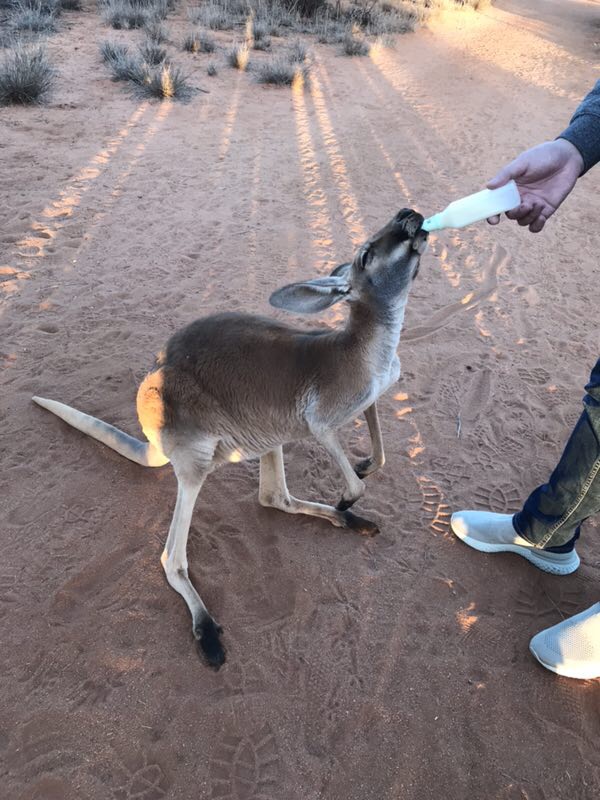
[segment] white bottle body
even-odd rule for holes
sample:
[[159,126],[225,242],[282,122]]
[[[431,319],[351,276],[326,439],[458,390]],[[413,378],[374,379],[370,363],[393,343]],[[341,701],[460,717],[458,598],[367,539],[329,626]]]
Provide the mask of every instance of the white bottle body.
[[518,189],[514,180],[510,180],[506,185],[494,190],[486,189],[453,202],[446,207],[443,211],[425,220],[422,227],[427,231],[439,230],[445,228],[461,228],[492,216],[506,212],[518,207],[521,201]]

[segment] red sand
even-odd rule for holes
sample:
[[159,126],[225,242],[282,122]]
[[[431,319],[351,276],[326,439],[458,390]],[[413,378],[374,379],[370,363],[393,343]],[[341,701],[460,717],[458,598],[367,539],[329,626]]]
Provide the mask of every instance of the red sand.
[[[520,149],[557,134],[597,76],[598,4],[580,1],[504,0],[483,13],[450,15],[368,59],[346,59],[319,45],[312,88],[304,93],[266,89],[226,67],[213,80],[205,77],[206,56],[177,56],[194,69],[194,82],[211,89],[187,105],[138,103],[113,84],[98,62],[97,43],[108,36],[93,13],[71,14],[72,26],[49,41],[62,73],[50,107],[2,110],[1,343],[2,560],[0,566],[0,797],[11,800],[156,800],[160,798],[246,800],[466,800],[595,800],[600,794],[600,682],[577,683],[548,674],[527,653],[531,635],[599,599],[598,524],[586,524],[578,573],[566,578],[546,576],[515,556],[485,557],[457,542],[447,528],[451,509],[472,506],[508,512],[549,472],[580,410],[581,388],[598,351],[598,172],[584,178],[559,214],[539,237],[508,224],[436,235],[411,295],[401,351],[405,379],[379,406],[388,460],[356,510],[379,521],[382,533],[369,542],[317,520],[290,517],[257,505],[257,464],[234,464],[210,477],[197,504],[189,548],[191,571],[202,595],[224,628],[229,661],[219,673],[210,672],[195,656],[187,609],[165,582],[159,560],[176,494],[171,469],[143,470],[80,435],[29,402],[34,392],[61,399],[135,433],[135,386],[170,333],[192,318],[225,308],[267,312],[267,295],[283,282],[320,273],[352,254],[352,247],[407,203],[427,213],[473,190]],[[325,453],[311,442],[287,447],[289,484],[299,497],[336,500],[342,482]],[[343,434],[353,457],[367,453],[366,425]]]

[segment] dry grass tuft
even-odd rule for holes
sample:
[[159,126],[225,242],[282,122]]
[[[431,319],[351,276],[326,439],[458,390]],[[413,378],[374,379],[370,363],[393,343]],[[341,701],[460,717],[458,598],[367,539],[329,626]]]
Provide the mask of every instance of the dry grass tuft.
[[155,43],[149,40],[148,40],[139,45],[139,51],[142,58],[145,62],[151,66],[156,66],[161,64],[166,60],[167,54],[166,49]]
[[241,44],[236,44],[227,52],[226,57],[227,63],[232,67],[244,71],[248,68],[249,60],[249,49],[247,43],[243,43]]
[[191,94],[191,88],[188,84],[187,79],[180,69],[169,64],[165,64],[151,74],[148,81],[139,86],[141,92],[146,96],[161,99],[173,99],[188,100]]
[[182,43],[182,49],[188,52],[195,53],[201,52],[208,53],[213,53],[216,49],[216,42],[213,36],[206,32],[190,32],[185,38]]
[[168,0],[105,0],[103,8],[103,15],[105,22],[115,29],[131,29],[142,28],[154,25],[167,16],[169,8]]
[[126,57],[128,53],[128,49],[126,45],[111,41],[106,41],[101,44],[100,48],[101,58],[104,63],[110,64]]
[[8,21],[8,27],[13,31],[48,34],[56,31],[57,27],[57,17],[60,12],[60,6],[54,2],[46,2],[46,0],[22,0],[15,4],[13,12]]
[[298,39],[292,42],[287,51],[287,56],[290,62],[300,64],[306,62],[309,54],[309,50],[308,46]]
[[54,86],[56,72],[48,60],[45,49],[41,46],[28,47],[17,43],[11,50],[6,53],[0,68],[0,105],[15,104],[34,104],[43,102]]
[[308,64],[300,64],[297,62],[291,61],[283,55],[279,54],[260,64],[256,70],[256,78],[259,83],[263,84],[283,86],[283,85],[302,86],[308,82],[310,70]]
[[163,44],[169,41],[169,32],[167,28],[158,21],[150,21],[144,25],[144,30],[148,39],[156,44]]
[[347,31],[342,42],[342,54],[349,56],[365,56],[369,54],[371,47],[370,43],[362,37],[357,35],[351,31]]

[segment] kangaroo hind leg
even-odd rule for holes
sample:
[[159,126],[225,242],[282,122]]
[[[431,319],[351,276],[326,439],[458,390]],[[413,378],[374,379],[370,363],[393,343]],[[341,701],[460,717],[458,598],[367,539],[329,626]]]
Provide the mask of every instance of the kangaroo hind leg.
[[259,501],[263,506],[276,508],[287,513],[298,514],[304,514],[320,517],[327,520],[336,526],[351,529],[368,536],[372,536],[378,533],[377,525],[346,510],[341,510],[325,504],[299,500],[289,493],[286,482],[282,448],[281,446],[260,457],[260,478]]
[[192,617],[192,631],[198,645],[199,653],[211,667],[218,670],[225,660],[225,651],[220,639],[222,629],[211,616],[200,596],[192,584],[188,574],[187,547],[188,535],[195,503],[206,476],[210,470],[210,466],[203,470],[185,470],[179,473],[174,463],[178,484],[177,500],[166,544],[161,559],[168,583],[184,598]]

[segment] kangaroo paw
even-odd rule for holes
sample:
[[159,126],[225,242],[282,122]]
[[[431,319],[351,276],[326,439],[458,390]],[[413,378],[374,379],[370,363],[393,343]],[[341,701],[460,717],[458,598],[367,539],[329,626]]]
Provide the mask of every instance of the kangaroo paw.
[[372,537],[378,534],[379,530],[378,526],[374,523],[358,516],[349,511],[345,511],[343,516],[345,525],[348,529],[353,530],[365,536]]
[[194,628],[193,632],[197,642],[198,653],[201,657],[209,666],[218,671],[225,661],[225,650],[220,640],[220,635],[222,632],[222,627],[215,622],[212,618],[207,616],[202,619]]

